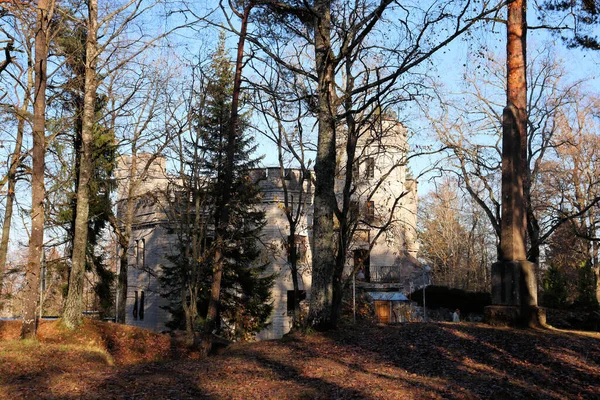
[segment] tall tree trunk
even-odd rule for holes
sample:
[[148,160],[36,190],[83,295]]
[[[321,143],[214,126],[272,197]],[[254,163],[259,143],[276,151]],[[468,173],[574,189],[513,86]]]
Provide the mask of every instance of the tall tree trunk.
[[128,252],[129,240],[127,239],[122,242],[119,240],[120,251],[119,256],[119,271],[117,283],[117,303],[116,322],[118,323],[125,324],[126,320],[126,303],[127,299],[128,277]]
[[[508,4],[507,31],[507,105],[504,111],[503,155],[502,206],[502,229],[501,246],[503,260],[519,263],[518,283],[513,287],[519,287],[520,323],[529,326],[539,326],[538,315],[535,311],[537,304],[537,289],[535,277],[535,264],[527,262],[527,200],[525,195],[530,186],[528,170],[527,145],[527,93],[526,70],[526,37],[527,31],[526,8],[526,0],[514,0]],[[508,169],[512,171],[505,176]],[[505,169],[504,162],[508,164]]]
[[502,231],[501,244],[502,260],[526,260],[526,216],[524,200],[524,189],[526,177],[527,159],[527,112],[526,55],[526,5],[525,0],[516,0],[508,3],[507,34],[507,105],[504,111],[503,168],[503,174]]
[[226,154],[225,167],[223,173],[223,182],[221,186],[221,195],[219,200],[221,204],[217,204],[217,211],[216,242],[211,289],[206,321],[202,338],[201,349],[204,355],[208,355],[212,347],[211,333],[216,329],[219,310],[220,296],[224,262],[224,252],[226,236],[229,224],[229,204],[231,188],[233,181],[234,160],[237,138],[238,114],[245,41],[250,12],[256,4],[252,1],[245,6],[242,17],[237,51],[231,109],[231,116],[226,148]]
[[335,235],[333,223],[333,219],[336,200],[334,190],[334,185],[336,161],[336,128],[335,118],[337,102],[334,86],[334,72],[333,57],[331,45],[331,0],[319,0],[315,5],[316,20],[314,28],[318,102],[318,136],[317,155],[315,165],[315,187],[314,198],[312,280],[308,324],[316,329],[325,330],[332,327],[333,276],[335,260]]
[[89,183],[93,170],[92,155],[93,131],[95,116],[96,89],[97,85],[96,70],[97,41],[96,37],[97,27],[97,0],[88,0],[88,16],[85,65],[85,88],[82,120],[80,164],[78,173],[77,200],[73,244],[71,272],[69,282],[69,288],[63,316],[63,324],[70,329],[74,329],[82,322],[83,300],[83,290],[85,273],[87,247],[89,204]]
[[48,49],[48,28],[54,4],[53,0],[38,0],[37,13],[37,22],[35,40],[35,68],[33,134],[32,167],[31,231],[30,235],[28,260],[25,273],[25,283],[23,293],[23,310],[21,338],[30,338],[36,336],[36,313],[38,301],[39,277],[41,269],[41,257],[43,249],[44,231],[44,208],[45,188],[44,184],[45,160],[45,123]]
[[[17,116],[18,121],[15,147],[11,156],[8,174],[7,173],[8,189],[2,231],[2,238],[0,242],[0,297],[2,293],[3,280],[5,272],[10,234],[16,186],[16,177],[18,167],[22,160],[22,145],[24,134],[25,123],[27,110],[29,106],[29,97],[26,96]],[[28,71],[28,83],[27,88],[32,88],[32,76],[30,68]]]

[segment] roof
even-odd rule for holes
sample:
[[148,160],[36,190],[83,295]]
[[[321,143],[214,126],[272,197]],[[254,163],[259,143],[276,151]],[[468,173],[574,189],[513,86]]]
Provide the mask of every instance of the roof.
[[369,295],[373,300],[378,301],[408,301],[409,299],[403,294],[399,292],[368,292]]

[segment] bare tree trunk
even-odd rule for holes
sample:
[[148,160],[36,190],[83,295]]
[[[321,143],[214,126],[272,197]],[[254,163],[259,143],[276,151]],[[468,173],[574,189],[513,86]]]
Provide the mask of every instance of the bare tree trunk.
[[23,310],[21,338],[28,338],[35,337],[37,328],[36,313],[38,301],[39,277],[41,269],[41,257],[43,249],[44,231],[44,208],[45,188],[44,184],[45,160],[45,124],[48,46],[48,29],[54,4],[53,0],[39,0],[37,10],[37,22],[35,40],[35,74],[34,97],[33,134],[32,167],[32,194],[31,217],[32,215],[28,260],[25,273],[25,283],[23,293]]
[[[11,156],[8,174],[7,173],[8,188],[2,232],[2,238],[0,242],[0,295],[2,294],[3,278],[5,273],[12,218],[15,195],[17,169],[22,160],[22,144],[24,135],[25,121],[25,117],[29,104],[29,97],[26,96],[22,106],[18,112],[17,119],[18,119],[17,132],[15,147]],[[28,73],[28,83],[27,87],[31,89],[31,71],[29,68]]]
[[223,175],[224,179],[221,188],[220,204],[217,204],[218,223],[216,227],[216,243],[211,290],[206,321],[202,338],[201,349],[204,355],[208,355],[212,347],[211,333],[216,329],[219,309],[221,284],[224,264],[223,256],[225,244],[225,237],[229,223],[229,205],[230,195],[233,178],[234,159],[237,139],[238,114],[243,64],[243,54],[249,19],[249,15],[255,4],[252,0],[244,9],[242,17],[237,52],[231,110],[231,117],[227,142],[225,168]]
[[318,116],[319,123],[317,153],[315,165],[315,182],[314,203],[312,279],[308,324],[318,329],[326,330],[332,327],[331,315],[333,298],[333,277],[335,258],[335,235],[333,221],[336,200],[334,190],[334,186],[336,159],[336,139],[335,118],[337,102],[334,85],[334,72],[333,57],[331,45],[331,4],[330,0],[320,0],[315,5],[316,20],[314,29],[318,101],[319,105]]
[[85,65],[85,88],[82,119],[81,146],[82,153],[80,158],[79,179],[77,190],[77,199],[71,270],[68,293],[63,316],[63,324],[70,329],[74,329],[82,322],[83,300],[83,289],[85,274],[88,227],[89,203],[89,183],[93,168],[92,157],[93,129],[95,117],[96,87],[97,87],[96,68],[97,42],[96,36],[97,28],[97,0],[88,0],[88,16]]
[[504,112],[503,159],[503,177],[502,190],[503,194],[502,211],[502,228],[501,243],[502,259],[507,260],[526,260],[526,217],[524,199],[524,189],[526,177],[527,159],[527,96],[527,89],[525,68],[526,58],[526,7],[525,0],[516,0],[508,4],[507,41],[507,105]]
[[503,114],[502,169],[502,214],[500,248],[501,256],[498,262],[493,266],[494,280],[492,295],[494,304],[518,306],[519,314],[515,323],[526,326],[543,326],[537,306],[537,286],[535,274],[536,265],[527,260],[527,200],[525,196],[529,183],[527,148],[527,93],[526,70],[526,35],[527,31],[526,10],[526,0],[516,0],[508,3],[507,32],[507,104]]
[[119,241],[121,249],[119,257],[119,271],[117,284],[118,296],[117,316],[116,321],[118,323],[125,324],[126,320],[126,303],[127,299],[128,277],[128,250],[129,240],[123,241],[124,242]]

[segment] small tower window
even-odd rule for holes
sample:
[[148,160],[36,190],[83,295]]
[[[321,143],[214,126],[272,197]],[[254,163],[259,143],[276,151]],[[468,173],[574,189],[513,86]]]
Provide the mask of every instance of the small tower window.
[[145,239],[141,239],[136,241],[136,263],[138,268],[144,268],[145,266]]
[[366,220],[369,222],[373,221],[375,216],[375,209],[374,202],[372,201],[367,201],[366,204]]

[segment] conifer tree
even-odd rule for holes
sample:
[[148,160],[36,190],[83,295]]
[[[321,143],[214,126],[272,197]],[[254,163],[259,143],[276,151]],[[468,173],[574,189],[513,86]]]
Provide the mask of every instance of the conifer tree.
[[[192,204],[195,213],[202,213],[201,219],[179,214],[187,223],[174,224],[197,236],[187,237],[179,233],[178,254],[172,258],[174,265],[165,269],[163,278],[173,301],[177,286],[187,285],[191,275],[199,279],[201,287],[197,305],[182,304],[189,300],[189,293],[180,295],[179,302],[172,302],[171,312],[195,307],[201,318],[206,316],[210,293],[215,244],[212,239],[215,227],[222,226],[220,205],[223,201],[223,186],[228,134],[231,122],[231,102],[233,90],[233,73],[229,58],[226,52],[224,35],[221,35],[219,45],[212,58],[202,109],[194,116],[197,141],[189,144],[187,171],[183,184],[184,194],[176,197]],[[229,194],[229,219],[224,237],[223,268],[220,297],[219,315],[215,326],[223,335],[238,339],[262,329],[272,309],[270,302],[270,291],[275,277],[264,274],[267,265],[261,260],[261,249],[257,241],[265,224],[265,215],[260,206],[260,191],[258,185],[250,176],[250,170],[256,167],[259,160],[252,156],[256,149],[253,138],[246,135],[247,121],[242,117],[239,122],[235,150],[232,185]],[[199,226],[195,229],[189,229],[189,223],[193,219]],[[190,331],[190,316],[186,315],[186,330]],[[190,244],[198,244],[198,250],[190,249]],[[179,210],[185,210],[185,205],[177,204]],[[194,252],[197,257],[189,259]]]

